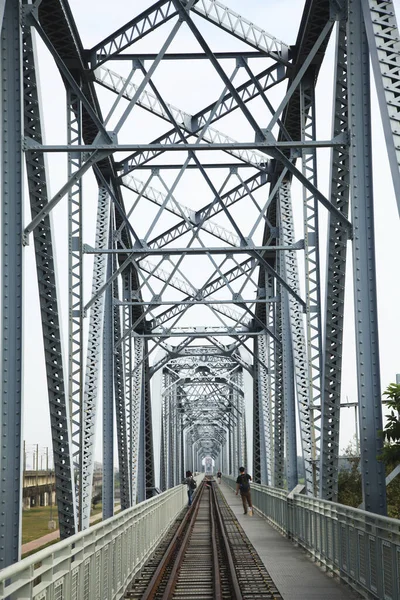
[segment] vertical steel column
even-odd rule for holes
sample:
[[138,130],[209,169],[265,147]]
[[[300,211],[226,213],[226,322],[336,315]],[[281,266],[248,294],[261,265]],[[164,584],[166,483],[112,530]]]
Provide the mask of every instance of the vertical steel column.
[[[145,411],[145,402],[143,364],[143,362],[139,370],[141,382],[140,395],[140,414],[139,418],[138,441],[137,467],[136,486],[136,498],[139,503],[145,500],[146,496],[145,464],[146,442],[146,429],[145,424],[146,420]],[[144,342],[144,341],[141,337],[141,341]]]
[[356,346],[360,427],[361,465],[363,486],[363,497],[366,510],[380,514],[386,514],[386,493],[384,464],[376,459],[382,449],[383,438],[379,433],[383,428],[382,418],[376,290],[373,195],[371,152],[370,79],[368,47],[360,0],[349,0],[348,33],[348,54],[349,118],[351,135],[350,148],[350,186],[353,230],[353,270],[356,336]]
[[238,445],[237,432],[239,425],[239,415],[238,417],[239,408],[237,400],[237,395],[231,390],[231,399],[234,409],[234,416],[232,424],[232,446],[233,468],[235,474],[241,465],[239,465],[239,458]]
[[[124,303],[122,307],[123,321],[123,342],[122,340],[124,365],[126,409],[127,435],[129,483],[130,491],[130,501],[131,505],[135,504],[136,494],[133,489],[133,476],[134,462],[136,463],[137,458],[134,454],[133,434],[134,424],[133,406],[134,402],[133,377],[134,377],[133,354],[133,342],[131,333],[132,323],[132,307],[130,306],[132,291],[132,279],[130,271],[126,270],[122,277],[123,287],[122,291],[123,295]],[[139,368],[141,374],[141,365]]]
[[[322,412],[320,482],[320,497],[332,501],[337,501],[338,485],[338,467],[342,365],[346,264],[348,229],[330,213],[328,227],[327,280],[325,304],[325,347],[323,369]],[[347,12],[337,24],[336,51],[335,96],[333,122],[333,137],[348,133],[347,60]],[[349,207],[349,151],[348,146],[332,148],[330,201],[347,219]]]
[[136,505],[138,488],[139,464],[139,449],[140,429],[142,405],[143,388],[144,350],[144,342],[143,338],[135,336],[133,340],[134,350],[134,356],[132,390],[132,399],[130,405],[130,418],[128,421],[130,443],[129,452],[131,458],[130,463],[130,477],[132,493],[131,499],[132,505]]
[[[284,484],[285,448],[285,428],[286,424],[283,385],[283,337],[281,313],[281,301],[278,303],[270,303],[268,310],[268,321],[269,327],[275,334],[280,343],[279,343],[271,336],[269,336],[269,370],[274,372],[270,374],[274,384],[274,483],[275,487],[283,488]],[[278,256],[276,263],[278,273],[280,273],[280,267],[281,261]],[[274,289],[271,289],[271,294],[278,295]]]
[[186,471],[186,470],[190,470],[193,472],[194,468],[193,459],[193,446],[192,433],[186,429],[186,442],[185,447],[186,451],[184,467],[183,471],[183,475]]
[[190,445],[189,449],[190,455],[190,464],[189,469],[193,472],[195,469],[194,448],[194,442],[193,433],[191,430]]
[[178,394],[179,392],[176,385],[174,385],[175,392],[171,409],[171,421],[173,436],[172,444],[173,452],[172,450],[173,473],[173,485],[176,486],[179,482],[179,439],[178,416],[177,404],[178,402]]
[[232,434],[233,422],[232,413],[233,409],[231,404],[231,406],[229,416],[228,440],[228,456],[229,474],[232,475],[234,474],[234,463],[233,459],[232,438]]
[[259,398],[260,420],[260,450],[261,484],[266,485],[272,485],[273,442],[272,431],[272,419],[270,397],[269,379],[267,370],[268,352],[266,335],[257,335],[258,355]]
[[146,498],[151,497],[154,493],[155,482],[154,461],[153,434],[151,400],[150,377],[150,370],[148,358],[148,347],[147,340],[144,341],[144,353],[147,358],[145,359],[143,368],[144,401],[145,436],[145,454],[144,458],[145,474],[145,484]]
[[257,338],[255,338],[253,345],[254,358],[253,367],[253,459],[252,472],[253,480],[257,483],[261,483],[261,475],[262,471],[261,464],[261,446],[260,405],[261,394],[260,393],[260,375],[259,377],[260,366],[258,360],[258,347]]
[[282,382],[285,416],[285,443],[287,480],[288,490],[294,489],[298,482],[297,457],[296,421],[295,398],[294,373],[293,351],[290,330],[289,301],[287,291],[281,288],[281,304],[280,308],[282,328],[282,365],[283,375]]
[[243,395],[239,395],[240,404],[240,408],[242,416],[240,419],[241,432],[243,464],[245,464],[247,469],[249,468],[248,464],[247,441],[246,413],[245,408],[244,395],[243,384],[243,372],[241,368],[237,375],[237,381],[238,385],[243,392]]
[[[75,508],[75,493],[72,469],[72,457],[66,393],[65,387],[57,292],[57,285],[53,255],[52,230],[49,216],[45,216],[38,224],[33,231],[44,350],[53,452],[55,469],[55,482],[61,540],[76,533]],[[41,129],[40,106],[35,68],[36,57],[30,27],[24,23],[23,30],[24,117],[25,134],[39,144],[43,142]],[[48,203],[48,195],[44,157],[41,151],[27,150],[25,154],[32,219],[36,217]]]
[[[121,324],[120,309],[118,303],[113,308],[113,329],[114,351],[114,377],[115,405],[118,453],[120,477],[121,510],[124,510],[130,507],[129,465],[128,464],[127,430],[126,417],[125,384],[123,354],[121,340]],[[112,284],[113,292],[113,299],[118,300],[119,296],[118,278],[116,278]],[[113,272],[116,272],[116,258],[113,254]]]
[[20,559],[22,492],[22,460],[21,443],[22,391],[22,195],[22,157],[21,48],[20,13],[19,2],[7,1],[5,8],[3,26],[1,32],[1,74],[2,78],[1,93],[2,126],[1,131],[1,191],[2,199],[1,226],[2,254],[2,301],[1,308],[2,328],[1,361],[2,369],[1,384],[0,437],[1,441],[0,458],[0,500],[1,504],[0,519],[0,570]]
[[[82,451],[84,434],[83,421],[85,410],[83,403],[83,374],[84,370],[83,337],[83,308],[82,219],[82,181],[80,177],[71,187],[68,193],[68,233],[69,257],[68,261],[69,283],[69,333],[68,337],[69,361],[68,365],[69,383],[69,402],[72,442],[72,453],[75,478],[75,485],[78,489],[77,503],[78,521],[78,529],[82,529],[83,520],[89,521],[90,515],[90,493],[86,494],[84,506],[83,491],[83,455]],[[67,141],[70,146],[82,143],[82,126],[81,101],[71,89],[67,87]],[[80,169],[82,162],[82,157],[81,153],[68,152],[68,180]],[[90,489],[91,482],[86,482],[86,493]]]
[[[321,364],[322,342],[321,309],[318,209],[318,199],[303,185],[304,236],[305,254],[306,328],[309,397],[311,417],[311,425],[313,484],[314,495],[317,495],[319,482],[318,461],[320,450],[321,426]],[[312,70],[302,80],[300,86],[301,136],[302,141],[312,141],[316,139],[315,90],[315,84]],[[316,148],[312,149],[302,150],[302,174],[317,188],[317,165]]]
[[[105,291],[104,316],[103,339],[103,477],[102,500],[102,508],[103,520],[114,515],[114,407],[114,365],[113,361],[114,349],[113,327],[114,317],[114,311],[112,293],[112,285],[108,285]],[[112,275],[112,255],[107,255],[107,281]],[[110,222],[109,247],[112,247],[112,226]]]
[[225,439],[223,444],[222,453],[222,461],[221,470],[224,474],[229,472],[229,466],[227,454],[227,434],[225,431]]
[[[82,460],[82,529],[89,528],[93,476],[95,431],[97,411],[99,370],[103,324],[105,295],[101,294],[96,300],[90,309],[88,341],[83,401],[84,406],[82,428],[83,432],[81,449]],[[110,204],[110,197],[108,191],[102,186],[99,190],[96,225],[95,248],[108,248]],[[93,265],[92,298],[105,283],[107,263],[107,256],[103,254],[95,254]]]
[[180,428],[181,432],[180,436],[181,442],[181,477],[183,476],[184,472],[185,458],[184,437],[183,413],[183,412],[184,411],[181,411],[180,418]]
[[167,489],[166,484],[166,462],[167,458],[165,450],[166,449],[165,442],[165,438],[164,415],[164,408],[162,405],[161,414],[161,429],[160,436],[161,440],[160,447],[160,477],[159,486],[162,492]]
[[[314,495],[314,481],[312,459],[312,438],[311,433],[312,419],[309,394],[307,355],[302,312],[298,304],[291,294],[288,298],[290,333],[294,363],[294,367],[297,396],[297,401],[302,449],[305,471],[305,481],[308,495]],[[290,187],[290,183],[286,182],[281,186],[278,194],[280,230],[281,240],[284,245],[290,245],[294,243],[294,234]],[[299,294],[299,287],[297,258],[294,251],[284,251],[283,268],[286,280],[293,290]],[[282,320],[284,334],[288,324]]]
[[241,390],[243,389],[242,380],[242,373],[239,371],[235,373],[234,378],[235,383],[238,389],[235,393],[236,393],[238,408],[238,446],[239,450],[238,455],[238,462],[241,464],[246,464],[247,468],[247,460],[246,437],[246,427],[245,416],[244,403],[243,396],[239,393],[239,389]]
[[166,408],[165,415],[165,422],[166,426],[165,429],[167,448],[167,457],[168,455],[167,463],[168,467],[167,476],[167,488],[169,489],[174,486],[174,468],[173,461],[174,457],[173,450],[173,426],[172,419],[173,395],[175,388],[173,385],[173,378],[168,375],[166,383],[167,385],[167,391],[165,399],[165,404]]
[[170,437],[169,424],[169,420],[168,416],[169,410],[168,384],[170,376],[167,369],[163,369],[162,403],[162,448],[164,459],[164,466],[162,466],[164,473],[164,489],[169,489],[170,485],[170,448],[169,443]]

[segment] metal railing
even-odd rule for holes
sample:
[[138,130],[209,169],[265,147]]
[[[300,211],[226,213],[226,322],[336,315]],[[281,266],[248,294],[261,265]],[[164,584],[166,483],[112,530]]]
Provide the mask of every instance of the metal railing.
[[67,600],[116,600],[122,597],[129,583],[143,566],[171,524],[187,502],[187,486],[180,485],[176,487],[120,513],[113,517],[24,559],[17,563],[0,571],[0,599]]
[[[343,505],[296,493],[289,494],[285,490],[252,484],[252,501],[257,510],[282,533],[304,548],[315,558],[365,597],[389,600],[400,600],[400,521]],[[224,481],[234,489],[236,485],[235,478],[224,476]]]

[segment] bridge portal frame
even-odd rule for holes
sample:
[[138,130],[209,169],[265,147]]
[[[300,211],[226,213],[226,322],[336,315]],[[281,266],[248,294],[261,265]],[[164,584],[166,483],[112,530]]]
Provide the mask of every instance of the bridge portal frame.
[[[296,46],[292,48],[260,30],[225,7],[219,13],[216,0],[205,0],[200,6],[192,0],[161,0],[89,51],[83,49],[70,9],[59,0],[44,0],[36,5],[8,0],[1,4],[3,133],[2,138],[2,278],[3,360],[0,470],[6,485],[0,488],[5,508],[0,524],[6,542],[0,546],[0,567],[19,558],[21,481],[22,247],[34,238],[61,534],[63,538],[88,525],[98,371],[94,368],[83,385],[82,317],[94,306],[90,337],[91,361],[100,348],[100,337],[93,335],[104,315],[104,377],[105,455],[112,441],[111,414],[116,415],[123,510],[154,488],[154,473],[149,381],[153,372],[148,359],[157,347],[165,347],[164,338],[181,337],[179,351],[198,338],[231,355],[253,337],[259,347],[252,353],[257,396],[254,438],[256,477],[282,482],[282,461],[278,459],[277,431],[284,431],[289,481],[296,480],[293,386],[283,372],[293,361],[307,491],[331,500],[336,498],[342,345],[343,306],[347,238],[352,238],[354,273],[358,386],[361,429],[361,461],[365,507],[372,512],[385,513],[385,485],[383,468],[377,459],[382,443],[378,433],[382,426],[374,253],[369,58],[373,66],[395,190],[400,207],[398,135],[399,116],[393,107],[398,99],[400,38],[391,0],[307,1]],[[180,150],[182,142],[217,199],[193,214],[173,197],[174,189],[165,185],[165,196],[131,178],[123,185],[134,186],[138,194],[181,217],[180,222],[148,242],[141,241],[126,215],[118,173],[128,174],[164,152],[166,140],[170,151]],[[166,103],[151,78],[161,60],[168,60],[167,47],[184,21],[225,86],[224,95],[197,115],[188,115]],[[110,85],[108,70],[99,81],[130,101],[112,134],[102,118],[93,80],[85,76],[146,34],[179,16],[149,71],[138,58],[131,71],[141,70],[144,81],[134,90],[127,78]],[[62,75],[71,108],[68,144],[45,146],[42,135],[33,29],[40,36]],[[71,342],[67,386],[64,380],[55,267],[49,214],[65,194],[70,197],[70,298]],[[260,294],[253,309],[246,306],[249,320],[216,300],[209,304],[213,312],[233,320],[237,326],[206,327],[201,331],[165,325],[203,299],[244,275],[249,282],[258,265]],[[215,267],[215,275],[198,294],[175,266],[172,274],[144,261],[144,254],[196,253],[192,248],[167,248],[167,244],[189,232],[196,238],[202,226],[225,246],[201,247]],[[231,79],[227,76],[191,16],[192,11],[277,62],[274,67],[256,76],[242,55]],[[313,93],[328,41],[334,26],[338,28],[333,139],[316,141]],[[107,243],[107,219],[93,249],[83,247],[80,225],[81,177],[92,167],[113,224]],[[146,84],[152,88],[145,109],[167,120],[174,129],[145,147],[118,144],[116,137],[136,102],[140,105]],[[224,150],[258,172],[220,195],[196,156],[197,150]],[[266,218],[262,245],[247,240],[227,208],[269,182],[269,197],[258,219]],[[327,207],[330,216],[327,272],[332,278],[327,287],[325,346],[322,368],[321,320],[319,314],[318,216],[310,216],[310,205]],[[159,299],[157,293],[146,307],[142,297],[139,264],[153,277],[187,294],[184,301],[148,320],[146,316]],[[206,147],[187,139],[238,107],[255,133],[255,142],[238,143],[210,127]],[[244,422],[234,413],[243,414],[242,398],[233,385],[229,400],[236,409],[227,416],[228,460],[231,473],[246,455]],[[247,106],[248,99],[258,94],[270,109],[265,91],[287,77],[287,92],[264,131]],[[69,152],[71,167],[67,181],[54,197],[48,198],[44,152]],[[305,187],[307,241],[296,246],[290,212],[290,183],[296,178]],[[329,199],[316,188],[315,153],[318,147],[332,147],[332,185]],[[83,306],[81,287],[83,252],[96,254],[92,300]],[[24,149],[32,219],[22,232],[22,154]],[[294,254],[305,247],[308,283],[306,301],[302,300]],[[214,253],[249,254],[249,258],[224,271],[212,257]],[[110,459],[105,464],[105,514],[112,515],[112,476]],[[265,309],[269,302],[281,303],[275,331]],[[272,355],[284,380],[273,382],[264,365],[271,365]],[[249,80],[236,88],[232,80],[241,66],[248,72]],[[233,228],[233,233],[210,219],[223,211]],[[118,164],[112,155],[119,150],[131,150],[131,155]],[[235,341],[227,351],[217,337],[227,335]],[[271,140],[273,126],[279,125],[279,139]],[[348,187],[351,195],[351,225],[348,219]],[[298,155],[303,159],[303,172],[294,165]],[[247,368],[237,352],[235,359],[240,368]],[[246,304],[238,292],[232,302]],[[75,492],[75,466],[80,488]],[[304,336],[303,308],[308,326]],[[26,136],[21,146],[23,122]],[[195,462],[204,452],[198,448]]]

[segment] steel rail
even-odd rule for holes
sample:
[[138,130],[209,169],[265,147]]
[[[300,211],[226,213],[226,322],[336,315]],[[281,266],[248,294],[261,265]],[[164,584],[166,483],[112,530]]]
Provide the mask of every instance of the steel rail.
[[167,567],[171,560],[174,553],[184,534],[187,527],[188,519],[192,519],[194,515],[197,515],[199,508],[199,498],[196,498],[191,509],[182,521],[178,529],[174,535],[165,552],[143,595],[141,600],[151,600],[153,599]]
[[[210,504],[211,533],[212,541],[213,569],[214,593],[216,598],[222,597],[222,593],[221,572],[219,568],[218,551],[216,539],[217,534],[216,529],[217,525],[216,524],[215,514],[212,506]],[[212,493],[213,499],[213,504],[216,509],[216,504],[215,491],[213,485],[210,490],[210,496]]]
[[173,566],[163,595],[161,600],[167,600],[171,599],[177,583],[178,573],[184,559],[186,551],[188,547],[194,526],[196,522],[200,507],[200,500],[204,492],[204,484],[201,491],[201,495],[196,500],[193,508],[190,512],[191,518],[181,545]]
[[[188,511],[165,551],[140,600],[167,600],[173,598],[175,594],[182,596],[181,590],[176,589],[181,586],[186,584],[183,564],[188,561],[190,569],[190,546],[197,547],[194,538],[196,525],[202,527],[202,520],[199,516],[199,512],[207,507],[210,524],[209,530],[211,555],[210,559],[212,578],[209,590],[211,599],[216,600],[222,600],[226,595],[228,585],[231,600],[243,600],[235,570],[235,566],[226,531],[223,522],[223,517],[219,507],[214,486],[210,488],[209,507],[205,502],[206,486],[202,484],[192,506]],[[223,583],[224,572],[227,574]],[[192,585],[192,578],[189,583]]]
[[226,531],[222,514],[216,495],[216,490],[213,485],[211,489],[212,491],[214,511],[217,517],[220,534],[224,549],[226,559],[228,560],[230,581],[232,588],[234,600],[243,600],[243,596],[241,592],[231,549]]

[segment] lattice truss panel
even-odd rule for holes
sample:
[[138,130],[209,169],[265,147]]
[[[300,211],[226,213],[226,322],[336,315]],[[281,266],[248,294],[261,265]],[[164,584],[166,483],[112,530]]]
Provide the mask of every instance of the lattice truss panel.
[[[2,49],[4,137],[1,142],[5,166],[11,153],[25,152],[30,214],[23,233],[23,244],[34,238],[61,532],[63,537],[89,525],[96,417],[100,409],[98,378],[102,371],[107,459],[104,463],[108,517],[112,513],[113,447],[110,406],[114,406],[122,509],[151,494],[155,487],[152,431],[160,431],[160,486],[165,489],[180,482],[186,468],[199,469],[206,455],[231,474],[248,459],[245,413],[253,402],[251,430],[255,480],[281,487],[297,482],[296,439],[300,438],[307,493],[336,498],[343,323],[347,241],[354,235],[349,219],[359,214],[357,186],[369,168],[367,111],[359,110],[369,92],[367,75],[359,84],[357,69],[347,62],[348,45],[355,56],[362,47],[364,71],[372,59],[395,188],[399,187],[398,122],[399,36],[392,2],[380,0],[305,0],[297,38],[283,41],[216,0],[140,0],[140,14],[118,15],[121,25],[99,42],[95,27],[79,36],[80,6],[60,0],[22,1],[20,22],[10,0],[5,3]],[[332,134],[318,137],[318,78],[330,42],[336,49],[333,89],[334,123]],[[59,70],[58,86],[66,91],[41,104],[36,71],[46,57]],[[54,257],[54,228],[49,217],[58,204],[67,204],[66,269]],[[355,229],[355,264],[365,264],[374,282],[373,251],[359,243],[374,224],[370,214]],[[368,426],[362,445],[374,438],[379,419],[368,421],[369,401],[378,413],[379,378],[374,371],[374,400],[362,401],[361,411]],[[49,105],[68,117],[59,140],[53,132],[46,144],[41,129],[49,123]],[[68,289],[68,358],[63,357],[59,305],[60,290]],[[18,134],[6,128],[11,112],[19,132],[16,98],[23,80],[24,141],[20,151]],[[10,290],[8,247],[2,285],[8,289],[2,314],[19,301],[18,280]],[[152,423],[150,381],[155,374],[163,379],[162,394],[151,401],[160,404],[161,423]],[[319,187],[318,168],[326,149],[332,150],[330,191]],[[22,186],[17,167],[3,177],[5,204],[10,193],[19,198]],[[376,307],[363,292],[354,272],[358,315],[376,314]],[[2,455],[0,467],[14,482],[19,480],[17,464]],[[366,381],[362,356],[363,332],[359,330],[357,338],[359,381]],[[9,438],[17,441],[20,435],[17,398]],[[320,239],[328,240],[326,269],[321,264]],[[5,351],[18,358],[21,344],[7,341]],[[56,170],[45,166],[57,153],[64,166]],[[363,160],[354,160],[356,144],[364,138]],[[249,374],[254,379],[253,400],[244,392]],[[19,236],[21,228],[12,222],[5,235]],[[3,391],[5,421],[9,410],[7,385]],[[349,187],[355,199],[349,217]],[[7,60],[10,44],[13,39],[13,60]],[[7,498],[11,515],[14,489]],[[135,11],[135,3],[126,2],[126,11]],[[348,90],[352,106],[350,135]],[[17,310],[14,330],[21,331]],[[364,460],[364,480],[371,476]],[[2,213],[7,228],[8,205]]]
[[161,484],[164,489],[180,482],[183,472],[187,470],[201,470],[205,457],[210,457],[219,465],[227,453],[233,459],[236,468],[245,463],[246,451],[246,437],[244,411],[243,369],[238,363],[235,352],[227,348],[223,352],[209,346],[191,346],[180,351],[180,356],[172,359],[163,367],[162,406],[162,430],[161,451],[164,473]]

